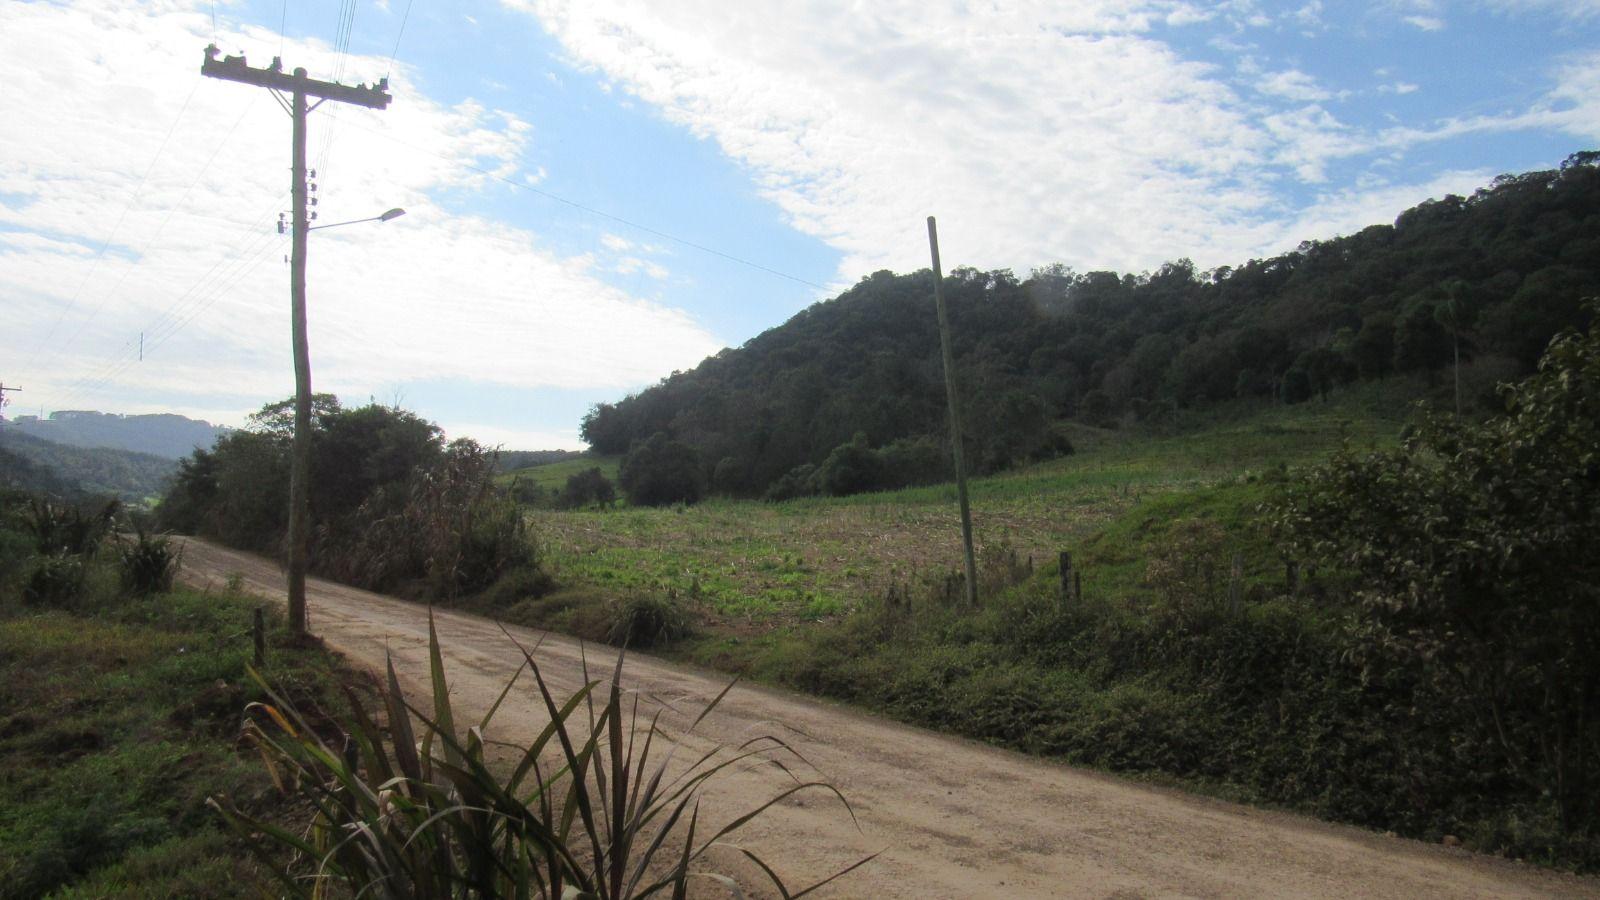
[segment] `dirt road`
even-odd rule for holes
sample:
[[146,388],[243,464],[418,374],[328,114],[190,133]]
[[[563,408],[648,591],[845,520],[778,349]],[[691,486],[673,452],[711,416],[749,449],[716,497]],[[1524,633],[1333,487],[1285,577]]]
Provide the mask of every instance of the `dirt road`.
[[[812,881],[874,851],[883,855],[825,890],[824,896],[889,898],[1092,897],[1459,897],[1600,896],[1600,880],[1560,876],[1515,863],[1122,781],[890,722],[783,691],[740,684],[688,741],[701,748],[712,740],[734,744],[759,734],[781,734],[849,797],[861,820],[858,833],[838,805],[815,793],[773,808],[738,839],[768,858],[792,886]],[[308,585],[311,629],[361,664],[380,666],[389,651],[408,691],[426,692],[427,619],[422,606],[314,579]],[[435,611],[459,722],[482,715],[522,661],[519,653],[492,621],[441,609]],[[721,690],[727,678],[634,654],[627,663],[624,685],[692,714]],[[274,562],[190,540],[184,552],[184,581],[220,587],[230,574],[242,575],[247,591],[282,600],[282,574]],[[783,783],[769,771],[739,773],[708,795],[707,808],[724,821],[758,804]],[[578,642],[546,635],[535,656],[561,696],[581,684]],[[502,708],[491,737],[513,741],[543,726],[543,713],[531,700]],[[731,851],[712,860],[713,867],[754,885],[751,871]],[[607,649],[589,647],[591,671],[606,668]],[[518,640],[532,647],[542,634],[513,627]]]

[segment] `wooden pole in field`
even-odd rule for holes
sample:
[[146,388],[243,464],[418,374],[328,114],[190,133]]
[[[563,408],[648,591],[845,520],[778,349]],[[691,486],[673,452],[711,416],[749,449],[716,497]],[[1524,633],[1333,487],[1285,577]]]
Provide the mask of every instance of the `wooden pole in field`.
[[932,261],[935,299],[940,334],[941,350],[946,387],[964,547],[964,560],[966,583],[966,601],[970,607],[977,603],[975,558],[964,461],[963,442],[954,372],[953,351],[947,309],[942,288],[942,274],[935,217],[929,215],[927,222]]

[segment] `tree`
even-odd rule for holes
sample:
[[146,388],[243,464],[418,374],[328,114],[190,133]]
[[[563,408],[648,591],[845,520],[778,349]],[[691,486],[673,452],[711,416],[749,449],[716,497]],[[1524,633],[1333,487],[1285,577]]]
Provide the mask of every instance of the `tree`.
[[675,503],[694,503],[704,495],[705,480],[696,451],[686,444],[670,439],[665,432],[656,432],[649,439],[634,446],[622,463],[619,473],[619,480],[624,493],[631,504],[643,506],[657,506]]
[[822,492],[835,497],[881,489],[884,482],[884,472],[879,456],[868,446],[866,434],[858,432],[851,440],[834,448],[817,471],[816,477]]
[[1302,403],[1310,399],[1313,394],[1313,384],[1310,374],[1303,368],[1296,366],[1285,372],[1280,384],[1279,390],[1280,400],[1286,404],[1293,404]]
[[615,488],[598,467],[590,467],[568,477],[558,502],[563,508],[574,509],[597,505],[603,507],[610,506],[615,499]]
[[1394,359],[1395,367],[1403,372],[1421,370],[1431,373],[1449,362],[1451,355],[1451,338],[1435,316],[1433,303],[1417,303],[1401,318],[1395,331]]
[[1506,393],[1506,413],[1479,424],[1452,417],[1428,417],[1402,450],[1359,455],[1347,449],[1292,490],[1279,507],[1278,520],[1297,551],[1359,572],[1363,586],[1357,594],[1376,651],[1421,668],[1478,713],[1481,742],[1498,750],[1512,776],[1553,799],[1565,826],[1578,829],[1600,824],[1600,571],[1600,397],[1600,325],[1583,334],[1569,332],[1551,344],[1536,375]]
[[1387,313],[1377,313],[1364,318],[1352,345],[1352,355],[1360,377],[1369,379],[1381,378],[1393,370],[1396,325],[1394,315]]

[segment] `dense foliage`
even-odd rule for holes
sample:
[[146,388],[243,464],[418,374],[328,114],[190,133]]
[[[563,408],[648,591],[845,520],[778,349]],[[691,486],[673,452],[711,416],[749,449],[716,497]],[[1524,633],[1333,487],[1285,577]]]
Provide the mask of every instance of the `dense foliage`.
[[[1450,196],[1409,209],[1394,222],[1333,240],[1306,242],[1289,254],[1201,273],[1185,259],[1138,276],[1045,267],[1020,280],[1008,271],[953,270],[946,281],[971,466],[986,472],[1060,452],[1050,424],[1064,417],[1098,425],[1161,418],[1172,410],[1237,397],[1272,397],[1300,403],[1352,379],[1378,379],[1397,371],[1438,372],[1460,358],[1496,363],[1508,377],[1531,370],[1552,334],[1586,319],[1577,298],[1600,288],[1600,154],[1585,151],[1568,159],[1560,169],[1502,177],[1470,197]],[[875,450],[909,438],[945,442],[945,408],[928,270],[907,275],[877,272],[834,299],[816,304],[785,323],[620,402],[597,404],[583,422],[583,436],[599,454],[622,453],[659,432],[696,450],[703,476],[720,493],[757,497],[790,475],[780,494],[795,493],[839,447],[858,443]]]
[[1506,413],[1477,424],[1437,417],[1427,419],[1401,450],[1363,455],[1343,453],[1318,470],[1288,498],[1281,517],[1302,552],[1337,562],[1359,573],[1362,628],[1369,629],[1375,665],[1395,659],[1413,666],[1473,714],[1458,740],[1473,744],[1531,794],[1550,796],[1568,828],[1600,828],[1600,560],[1594,552],[1600,545],[1600,324],[1584,335],[1570,334],[1552,343],[1536,375],[1506,393]]
[[0,445],[0,491],[17,492],[58,498],[77,495],[81,489],[68,481],[47,466],[41,465],[22,455],[16,453],[4,445]]
[[79,447],[34,437],[13,425],[0,425],[0,451],[8,457],[20,457],[30,464],[19,472],[7,472],[4,479],[18,488],[62,495],[77,492],[115,496],[129,502],[142,502],[163,492],[177,467],[173,460],[149,454],[105,447]]
[[[1600,708],[1600,385],[1600,326],[1555,340],[1536,374],[1506,393],[1503,414],[1473,424],[1443,416],[1425,420],[1400,450],[1340,455],[1305,472],[1281,471],[1143,503],[1075,549],[1075,560],[1092,578],[1080,599],[1061,596],[1053,569],[1011,591],[989,590],[977,611],[951,606],[934,582],[872,602],[844,620],[779,636],[749,660],[760,673],[806,690],[860,703],[908,720],[1035,752],[1122,771],[1163,773],[1210,784],[1229,794],[1436,841],[1450,834],[1478,849],[1592,869],[1600,867]],[[1234,559],[1249,573],[1234,595],[1225,574]],[[1296,581],[1286,578],[1285,559],[1301,563]]]
[[694,503],[705,493],[705,478],[698,455],[693,448],[681,442],[669,439],[665,433],[658,432],[646,440],[634,445],[622,463],[619,472],[619,482],[629,502],[639,506],[658,506],[676,503]]
[[[515,571],[537,569],[535,546],[519,511],[493,488],[494,455],[467,439],[446,443],[438,427],[407,411],[375,404],[346,410],[330,395],[318,395],[313,405],[311,563],[313,570],[365,588],[393,591],[425,590],[446,597],[478,593]],[[280,552],[287,522],[292,401],[268,405],[251,418],[251,427],[225,435],[212,450],[198,450],[185,461],[157,513],[161,527],[214,538],[232,546],[264,553]]]

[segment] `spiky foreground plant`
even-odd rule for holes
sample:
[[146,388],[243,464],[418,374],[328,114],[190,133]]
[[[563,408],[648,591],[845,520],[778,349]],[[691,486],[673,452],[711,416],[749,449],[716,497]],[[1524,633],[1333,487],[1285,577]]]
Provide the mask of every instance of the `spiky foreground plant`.
[[[867,857],[804,889],[792,892],[758,854],[723,840],[788,796],[811,789],[831,793],[855,819],[844,796],[828,782],[800,780],[778,757],[805,760],[779,737],[761,735],[735,748],[716,747],[674,773],[675,750],[660,751],[659,713],[640,723],[636,696],[627,704],[621,686],[621,655],[597,712],[594,695],[603,682],[588,679],[580,690],[558,703],[530,653],[519,644],[525,661],[480,723],[458,736],[437,637],[430,614],[431,715],[414,708],[402,695],[391,659],[379,696],[388,722],[388,739],[353,691],[345,688],[350,707],[344,747],[338,750],[254,671],[270,702],[253,704],[244,728],[280,789],[297,791],[311,803],[315,816],[304,834],[251,818],[217,797],[211,801],[292,896],[320,898],[334,893],[377,898],[519,898],[623,900],[661,895],[683,898],[691,878],[712,879],[739,895],[736,883],[725,874],[691,871],[713,846],[730,846],[755,863],[784,898],[799,898],[873,859]],[[705,837],[700,818],[700,795],[709,780],[733,766],[763,761],[790,778],[782,790]],[[529,745],[516,747],[514,766],[492,768],[485,756],[487,727],[523,673],[530,671],[549,722]],[[732,682],[694,718],[690,732],[726,697]],[[588,731],[581,736],[573,725],[580,709],[587,710]],[[288,863],[268,851],[273,842],[293,851]],[[541,758],[555,758],[553,771]]]

